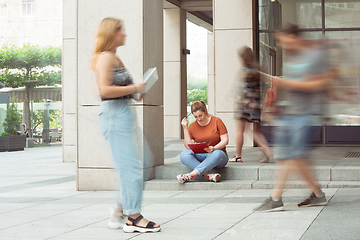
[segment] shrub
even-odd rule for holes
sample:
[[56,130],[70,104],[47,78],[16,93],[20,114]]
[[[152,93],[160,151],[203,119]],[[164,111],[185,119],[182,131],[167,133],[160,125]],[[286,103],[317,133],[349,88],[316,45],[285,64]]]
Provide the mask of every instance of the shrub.
[[10,135],[20,135],[20,133],[18,131],[19,127],[20,129],[21,119],[20,115],[17,110],[17,105],[16,107],[15,103],[11,103],[8,108],[7,111],[5,119],[3,123],[4,129],[5,132],[2,134],[3,136]]

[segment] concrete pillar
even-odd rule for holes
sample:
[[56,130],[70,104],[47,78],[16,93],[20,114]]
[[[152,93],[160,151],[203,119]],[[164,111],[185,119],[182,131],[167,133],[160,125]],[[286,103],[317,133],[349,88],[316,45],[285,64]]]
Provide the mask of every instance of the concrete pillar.
[[[62,121],[62,125],[63,159],[64,162],[76,162],[77,158],[77,110],[78,88],[77,79],[78,81],[78,61],[77,56],[78,50],[77,46],[78,37],[77,39],[78,31],[77,18],[78,16],[77,1],[71,0],[63,0],[63,31],[62,74],[62,108],[63,112]],[[83,64],[89,63],[88,61]]]
[[[215,50],[214,54],[215,62],[215,115],[221,118],[228,128],[230,141],[228,146],[235,146],[235,137],[234,104],[234,98],[237,91],[238,82],[241,76],[240,67],[240,63],[237,54],[237,49],[245,45],[253,48],[255,29],[253,17],[253,12],[257,10],[254,5],[255,1],[249,0],[228,0],[225,5],[222,0],[213,0],[214,32],[214,46]],[[244,145],[252,146],[252,136],[245,138]]]
[[183,49],[186,49],[186,11],[174,6],[173,8],[168,8],[164,9],[164,134],[166,139],[178,139],[183,138],[183,132],[180,123],[182,118],[186,115],[187,93],[187,71],[186,56],[183,52]]
[[137,121],[139,132],[144,134],[138,134],[140,156],[143,161],[145,180],[154,177],[153,167],[164,163],[163,151],[164,144],[163,125],[163,0],[137,0],[133,1],[123,0],[114,1],[110,0],[97,1],[79,0],[63,0],[63,7],[64,18],[63,23],[64,32],[63,49],[63,84],[64,138],[63,157],[64,161],[76,161],[77,190],[111,190],[116,188],[117,184],[116,176],[113,169],[112,158],[108,144],[100,132],[98,117],[100,98],[94,73],[90,69],[90,65],[97,26],[104,17],[114,17],[123,19],[127,36],[126,45],[119,48],[117,53],[133,77],[135,82],[142,81],[142,75],[149,67],[157,67],[159,80],[148,93],[144,101],[134,103],[133,107],[137,115]]
[[215,68],[214,55],[214,33],[209,31],[207,37],[207,47],[208,45],[207,57],[208,61],[207,62],[208,68],[207,66],[208,72],[208,84],[207,88],[208,100],[207,102],[208,106],[208,112],[211,114],[215,114],[216,110],[215,105],[215,76],[214,72]]

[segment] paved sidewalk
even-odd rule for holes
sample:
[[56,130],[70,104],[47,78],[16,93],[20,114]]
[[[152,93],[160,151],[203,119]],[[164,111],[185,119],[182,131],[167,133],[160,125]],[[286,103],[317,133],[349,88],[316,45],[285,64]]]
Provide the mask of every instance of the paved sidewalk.
[[271,213],[255,213],[251,210],[269,196],[272,190],[219,190],[197,191],[145,191],[144,196],[142,213],[148,218],[162,225],[162,232],[152,234],[126,234],[121,230],[108,230],[106,225],[109,214],[108,210],[112,205],[116,192],[107,191],[89,192],[83,192],[75,191],[75,163],[61,163],[61,146],[32,148],[19,152],[0,152],[0,239],[24,239],[28,240],[51,239],[162,239],[170,240],[175,239],[247,239],[359,239],[360,233],[360,189],[339,189],[335,188],[325,189],[326,196],[330,201],[327,207],[298,208],[296,204],[308,196],[309,191],[299,189],[287,190],[284,194],[283,200],[286,205],[286,211]]

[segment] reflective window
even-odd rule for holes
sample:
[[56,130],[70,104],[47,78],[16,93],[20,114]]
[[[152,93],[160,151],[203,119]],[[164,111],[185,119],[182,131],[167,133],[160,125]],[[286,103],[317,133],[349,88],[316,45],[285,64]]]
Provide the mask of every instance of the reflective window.
[[34,16],[35,14],[35,0],[23,0],[22,3],[22,16],[26,17],[27,16]]
[[7,18],[8,16],[8,6],[7,2],[2,0],[2,1],[0,0],[0,18]]
[[360,2],[356,1],[342,0],[343,1],[329,2],[325,2],[325,28],[349,28],[360,27]]
[[278,29],[284,24],[289,23],[298,24],[300,28],[321,28],[322,26],[321,4],[321,0],[278,0],[274,1],[264,0],[259,0],[259,29],[262,30],[266,29],[269,30],[274,29]]

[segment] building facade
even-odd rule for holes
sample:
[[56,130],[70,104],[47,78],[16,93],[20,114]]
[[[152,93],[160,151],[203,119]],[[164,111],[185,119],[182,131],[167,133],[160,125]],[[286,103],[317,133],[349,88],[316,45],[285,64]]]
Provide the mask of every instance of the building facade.
[[0,36],[0,46],[7,44],[12,44],[18,46],[29,45],[52,46],[62,46],[62,0],[0,0],[0,23],[1,27]]
[[[158,67],[159,80],[149,92],[144,101],[133,105],[134,110],[137,114],[139,152],[144,164],[144,179],[154,178],[154,167],[164,164],[163,150],[165,138],[181,138],[180,120],[186,115],[186,22],[186,18],[209,30],[208,39],[208,98],[209,112],[223,119],[228,129],[231,147],[235,145],[234,98],[237,92],[237,86],[242,72],[237,54],[238,48],[245,45],[252,47],[258,54],[264,72],[274,75],[281,75],[283,53],[278,49],[274,40],[274,32],[285,22],[297,23],[308,38],[319,40],[326,36],[330,39],[339,39],[351,44],[345,44],[351,49],[358,49],[359,29],[359,1],[295,0],[226,0],[226,4],[221,0],[137,0],[101,1],[63,0],[63,108],[64,120],[63,143],[63,161],[77,161],[77,190],[100,190],[113,189],[116,181],[107,144],[101,135],[97,119],[100,100],[94,75],[89,69],[92,50],[97,25],[105,17],[112,16],[124,19],[127,36],[127,44],[118,50],[119,55],[136,80],[141,79],[142,74],[150,67]],[[333,104],[334,114],[343,109],[355,109],[359,107],[358,95],[359,57],[353,50],[349,66],[343,63],[344,78],[351,79],[342,85],[354,92],[353,102],[346,102],[347,106]],[[360,126],[353,119],[351,123],[347,122],[340,131],[348,131],[348,136],[342,137],[335,131],[326,132],[328,128],[324,125],[319,126],[319,144],[359,144],[360,140],[350,134]],[[274,124],[269,114],[264,117],[266,127],[272,128]],[[326,133],[334,136],[336,141],[327,143]],[[252,137],[248,136],[245,140],[245,145],[253,145]],[[273,87],[269,85],[263,91]],[[336,126],[340,123],[334,123],[330,126]],[[344,141],[350,137],[352,141]]]

